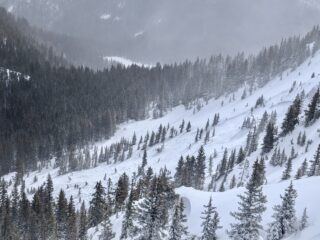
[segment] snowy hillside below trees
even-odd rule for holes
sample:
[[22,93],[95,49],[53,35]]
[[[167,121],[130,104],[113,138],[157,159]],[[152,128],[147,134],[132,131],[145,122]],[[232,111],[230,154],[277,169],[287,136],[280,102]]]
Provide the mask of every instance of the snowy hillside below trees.
[[[205,239],[216,239],[209,234],[215,231],[217,239],[254,239],[258,235],[263,239],[320,239],[319,191],[320,177],[320,126],[319,113],[320,53],[316,54],[294,70],[290,69],[260,88],[256,86],[244,86],[235,92],[215,99],[206,100],[200,99],[187,106],[179,106],[174,108],[161,118],[138,121],[131,121],[120,125],[114,136],[108,140],[94,143],[89,147],[74,151],[74,156],[63,157],[63,165],[58,165],[53,158],[51,163],[35,172],[30,172],[22,178],[32,209],[37,209],[39,201],[43,196],[50,196],[50,201],[57,200],[57,214],[58,233],[60,237],[84,236],[88,225],[87,237],[93,239],[133,239],[177,239],[186,232],[188,237],[196,236]],[[1,186],[3,200],[7,194],[3,191],[7,187],[18,207],[20,202],[29,201],[18,194],[21,183],[15,184],[15,172],[5,176]],[[245,238],[239,238],[241,230],[245,230]],[[68,212],[66,220],[59,211]],[[89,164],[89,167],[78,169],[79,165]],[[306,207],[308,220],[302,215]],[[75,225],[76,219],[80,221],[79,228]],[[42,224],[50,227],[46,219]],[[176,238],[168,238],[175,234]]]

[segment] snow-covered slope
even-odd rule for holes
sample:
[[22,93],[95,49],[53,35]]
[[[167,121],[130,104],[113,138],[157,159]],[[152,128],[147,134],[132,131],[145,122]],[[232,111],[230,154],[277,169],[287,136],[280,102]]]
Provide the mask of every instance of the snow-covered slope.
[[[180,156],[195,155],[202,144],[208,157],[216,151],[219,155],[213,159],[213,170],[219,164],[225,148],[231,149],[244,147],[249,129],[240,129],[244,119],[248,117],[254,118],[258,122],[266,110],[269,114],[273,111],[277,112],[277,126],[281,126],[282,121],[287,110],[296,96],[304,90],[303,110],[310,101],[310,98],[319,86],[320,78],[320,56],[318,52],[313,58],[308,60],[296,69],[284,72],[281,77],[277,77],[261,88],[257,88],[245,98],[241,99],[245,86],[233,94],[222,96],[216,99],[212,99],[207,102],[201,100],[194,106],[187,110],[184,106],[176,107],[159,119],[147,119],[143,121],[130,121],[119,126],[115,135],[108,140],[94,143],[91,149],[95,146],[100,147],[110,146],[124,138],[130,139],[135,132],[138,140],[148,132],[157,131],[160,124],[174,126],[177,130],[183,120],[192,124],[191,132],[184,132],[173,138],[166,138],[162,152],[158,151],[159,145],[147,149],[148,163],[156,172],[165,166],[174,174]],[[48,174],[52,175],[56,197],[61,188],[66,190],[68,196],[73,195],[79,208],[81,201],[89,202],[96,182],[101,180],[106,185],[105,176],[109,177],[115,182],[124,171],[129,177],[141,165],[142,151],[134,147],[132,156],[125,161],[109,165],[103,163],[94,168],[62,175],[58,175],[58,169],[54,169],[50,166],[39,171],[29,173],[25,178],[27,188],[35,188],[45,182]],[[298,155],[293,161],[292,178],[286,181],[280,181],[284,167],[273,167],[266,160],[266,173],[267,183],[264,188],[268,200],[267,209],[263,217],[263,222],[266,227],[271,220],[272,206],[280,202],[280,195],[293,179],[296,171],[305,159],[312,160],[320,140],[320,120],[306,129],[302,123],[289,135],[279,140],[278,147],[285,150],[289,156],[292,146],[294,146]],[[188,226],[191,234],[199,234],[201,230],[200,225],[200,215],[210,196],[214,197],[213,202],[219,212],[223,228],[218,231],[222,240],[227,238],[226,232],[232,219],[229,212],[237,209],[238,194],[243,192],[245,188],[228,189],[231,178],[234,174],[239,182],[244,166],[240,164],[236,166],[226,181],[226,192],[218,192],[201,191],[190,188],[182,187],[176,190],[185,200],[187,204]],[[298,192],[297,207],[297,213],[300,218],[303,208],[307,207],[310,219],[310,225],[307,229],[288,239],[320,239],[320,218],[318,207],[320,200],[320,193],[318,189],[320,182],[320,177],[304,178],[294,181],[294,185]],[[215,135],[204,145],[203,139],[195,143],[195,137],[197,130],[205,127],[207,120],[211,122],[215,113],[220,113],[220,122],[215,128]],[[306,131],[307,139],[312,141],[307,152],[304,147],[297,146],[296,141],[298,133]],[[261,154],[261,145],[264,133],[260,133],[258,150],[247,158],[250,165]],[[113,226],[119,237],[122,214],[112,217]],[[255,108],[256,100],[263,95],[265,100],[265,105]],[[205,190],[211,179],[207,171]],[[90,229],[90,234],[97,237],[96,229]],[[6,181],[14,177],[14,173],[5,176]],[[272,152],[267,156],[270,160]],[[33,181],[36,175],[38,181]],[[316,77],[311,78],[314,72]],[[81,190],[74,185],[79,186]]]
[[133,61],[124,57],[112,56],[106,56],[102,59],[108,63],[115,64],[117,65],[118,64],[125,66],[123,67],[129,67],[133,65],[135,65],[141,67],[152,67],[152,65],[144,64],[136,62]]

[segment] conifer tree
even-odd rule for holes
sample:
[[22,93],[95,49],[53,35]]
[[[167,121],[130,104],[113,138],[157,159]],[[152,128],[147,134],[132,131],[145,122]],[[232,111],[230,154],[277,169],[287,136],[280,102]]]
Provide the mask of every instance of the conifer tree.
[[212,200],[211,196],[208,203],[209,204],[204,206],[205,209],[204,212],[202,212],[203,217],[200,217],[204,220],[203,221],[201,225],[202,227],[202,231],[200,239],[203,240],[216,240],[217,238],[216,230],[217,231],[222,226],[219,226],[220,219],[219,218],[218,212],[217,212],[215,207],[212,204]]
[[261,183],[261,169],[257,160],[253,168],[253,172],[246,186],[246,190],[244,194],[239,196],[240,199],[238,211],[236,212],[232,212],[230,216],[233,216],[238,223],[231,223],[231,229],[228,233],[230,238],[236,240],[247,240],[258,239],[260,235],[260,231],[262,230],[261,220],[262,222],[262,214],[266,209],[265,205],[266,201],[266,196],[263,195]]
[[282,130],[281,135],[284,136],[293,131],[295,127],[299,122],[299,117],[301,110],[301,100],[299,96],[299,94],[295,99],[293,103],[289,108],[283,121],[282,126]]
[[207,143],[210,139],[210,131],[206,131],[205,139],[204,140],[204,144],[208,144]]
[[320,174],[320,144],[319,144],[317,149],[316,154],[313,161],[311,161],[311,164],[308,175],[311,176],[319,176]]
[[238,164],[242,163],[245,159],[245,153],[242,147],[240,147],[237,157],[236,163]]
[[79,227],[79,231],[78,236],[79,240],[85,240],[89,239],[87,237],[87,213],[86,209],[85,204],[86,203],[82,202],[80,210],[80,214]]
[[236,149],[232,150],[230,155],[227,167],[227,170],[230,171],[234,168],[234,166],[236,159],[236,150],[234,150]]
[[268,117],[269,119],[268,113],[265,111],[260,121],[258,126],[257,131],[258,134],[262,133],[265,129],[266,126],[268,122]]
[[307,209],[305,208],[303,212],[303,214],[300,221],[299,226],[299,230],[301,231],[305,229],[307,226],[308,228],[308,218],[309,218],[307,214]]
[[142,202],[139,203],[137,209],[137,220],[139,225],[138,238],[142,240],[146,239],[151,240],[162,240],[165,236],[165,231],[166,227],[162,223],[168,220],[162,218],[168,216],[162,214],[164,209],[163,208],[164,193],[160,189],[158,177],[154,177],[147,195]]
[[198,127],[195,138],[195,142],[198,142],[199,138],[199,129]]
[[180,133],[182,133],[184,129],[185,122],[184,119],[179,127],[180,129]]
[[224,152],[223,158],[222,158],[219,170],[219,177],[223,176],[226,173],[227,169],[228,153],[227,147]]
[[134,185],[132,180],[131,189],[128,200],[126,204],[125,213],[122,223],[122,227],[121,231],[120,240],[123,240],[128,239],[128,238],[133,236],[134,232],[135,231],[133,222],[134,218],[134,193]]
[[320,115],[319,114],[320,108],[319,103],[320,105],[320,96],[319,87],[318,89],[314,95],[309,105],[308,106],[308,110],[305,111],[305,125],[308,126],[312,124]]
[[57,230],[57,238],[60,239],[65,239],[66,235],[67,227],[67,221],[68,207],[68,203],[63,190],[61,190],[59,194],[57,208],[56,212]]
[[101,181],[98,181],[95,187],[95,191],[92,196],[92,200],[90,201],[89,216],[89,227],[92,227],[97,225],[103,221],[107,214],[107,209],[106,196],[105,189],[102,185]]
[[282,180],[286,180],[290,179],[291,175],[292,167],[292,158],[289,158],[286,164],[286,166],[282,176]]
[[191,131],[191,125],[190,121],[189,121],[186,128],[186,131],[189,132]]
[[268,153],[273,149],[275,141],[275,131],[274,124],[271,122],[269,122],[266,129],[266,134],[263,140],[263,144],[262,151],[264,153]]
[[184,170],[185,170],[183,157],[181,156],[178,162],[178,164],[176,168],[176,172],[174,176],[175,181],[173,182],[175,182],[175,186],[178,187],[182,186],[183,184],[183,178]]
[[142,162],[142,166],[140,167],[144,168],[147,164],[147,151],[145,147],[143,154]]
[[205,175],[206,163],[205,165],[206,158],[203,146],[201,146],[198,152],[198,155],[196,159],[196,172],[195,185],[196,189],[198,189],[202,190],[204,186]]
[[131,145],[136,145],[137,140],[136,133],[134,132],[131,143]]
[[72,240],[77,239],[77,225],[75,209],[74,204],[73,198],[71,195],[69,202],[68,208],[67,221],[67,233],[66,240]]
[[184,240],[188,233],[187,228],[185,225],[186,221],[187,222],[186,216],[184,213],[185,206],[181,198],[180,200],[175,206],[171,224],[169,231],[169,240]]
[[112,225],[110,220],[108,216],[106,216],[102,223],[102,231],[100,235],[99,236],[99,240],[113,240],[115,238],[115,234],[112,229]]
[[301,167],[301,175],[304,176],[307,174],[308,166],[308,164],[307,159],[305,159],[302,164]]
[[232,188],[236,187],[236,178],[234,174],[233,176],[230,183],[229,189],[234,189]]
[[116,211],[120,211],[121,210],[128,195],[129,183],[129,179],[128,177],[124,172],[120,177],[118,181],[117,186],[115,193],[115,209]]
[[279,240],[298,230],[297,229],[297,221],[295,209],[295,201],[297,197],[297,193],[293,186],[292,181],[289,186],[285,191],[284,196],[280,196],[283,202],[279,205],[274,206],[274,212],[273,216],[274,220],[270,225],[268,232],[268,240]]
[[251,136],[251,139],[249,147],[248,154],[249,155],[257,150],[258,146],[258,136],[259,138],[257,131],[256,132],[256,128],[255,126]]

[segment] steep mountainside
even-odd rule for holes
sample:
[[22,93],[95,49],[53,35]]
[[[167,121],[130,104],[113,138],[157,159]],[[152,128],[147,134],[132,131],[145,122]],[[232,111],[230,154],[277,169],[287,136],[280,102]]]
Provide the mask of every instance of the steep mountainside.
[[[190,105],[187,109],[183,106],[175,107],[164,116],[157,119],[149,119],[142,121],[131,121],[120,125],[114,136],[106,141],[93,143],[91,147],[84,151],[89,151],[92,156],[93,165],[91,169],[76,171],[64,174],[58,168],[54,168],[53,162],[38,171],[28,173],[24,178],[31,199],[34,189],[44,184],[49,173],[53,180],[54,196],[58,196],[60,189],[64,189],[68,197],[73,196],[76,205],[79,209],[82,201],[89,205],[97,181],[101,181],[104,186],[108,188],[108,177],[115,183],[124,172],[131,179],[133,172],[139,172],[144,154],[143,143],[139,143],[139,138],[144,139],[147,133],[157,132],[161,125],[169,131],[161,142],[152,144],[147,141],[147,161],[144,168],[152,167],[154,173],[159,173],[161,168],[166,167],[174,178],[177,187],[176,192],[182,196],[186,206],[187,224],[190,235],[201,235],[201,212],[211,196],[213,200],[213,205],[217,207],[223,228],[218,230],[218,238],[227,239],[226,231],[235,220],[230,216],[230,212],[237,210],[238,195],[244,192],[244,186],[248,180],[255,160],[263,157],[265,162],[265,176],[263,188],[268,200],[262,222],[264,229],[268,229],[268,225],[272,220],[272,206],[281,202],[280,196],[292,181],[298,195],[296,206],[297,215],[300,219],[306,206],[309,216],[308,227],[301,232],[290,235],[288,239],[318,239],[320,226],[320,220],[318,212],[318,205],[320,198],[318,187],[320,181],[319,176],[313,176],[310,172],[312,168],[312,161],[316,159],[316,154],[320,141],[320,119],[305,127],[306,119],[304,111],[308,109],[308,105],[320,86],[320,54],[317,53],[295,69],[289,69],[269,82],[263,88],[244,86],[235,92],[207,101],[199,100]],[[178,162],[181,156],[185,159],[189,156],[196,155],[202,145],[206,156],[205,164],[206,168],[203,188],[196,190],[197,186],[178,183],[177,172]],[[292,132],[282,136],[283,124],[286,114],[298,94],[301,98],[302,108],[298,123]],[[262,154],[267,122],[271,122],[277,127],[278,131],[274,146],[270,152]],[[111,217],[113,228],[119,240],[124,211],[121,211]],[[234,159],[231,168],[232,151],[237,150],[236,158],[240,149],[252,148],[253,134],[257,145],[255,149],[247,151],[242,161]],[[220,173],[225,149],[228,151],[228,167],[222,177],[218,177]],[[99,152],[101,147],[102,154],[105,149],[114,149],[106,162],[100,163],[94,158],[104,158]],[[126,141],[131,142],[132,146],[126,150],[121,151],[116,155],[117,144],[122,142],[125,146]],[[96,227],[89,229],[89,234],[96,240],[101,233],[102,226],[99,231]],[[309,165],[307,173],[296,175],[306,159]],[[5,179],[14,181],[14,173],[5,176]],[[292,164],[291,169],[285,173],[289,163]],[[132,136],[136,136],[136,141],[132,144]],[[282,155],[277,159],[277,150]],[[185,123],[181,132],[181,122]],[[305,133],[305,139],[301,140],[303,133]],[[266,232],[262,231],[262,236],[266,236]],[[198,134],[203,130],[202,137]],[[186,125],[190,122],[191,126]]]

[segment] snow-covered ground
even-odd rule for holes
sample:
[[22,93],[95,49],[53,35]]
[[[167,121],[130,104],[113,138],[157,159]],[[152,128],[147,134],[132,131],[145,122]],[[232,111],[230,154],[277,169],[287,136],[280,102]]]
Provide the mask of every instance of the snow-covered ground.
[[100,19],[105,20],[109,20],[111,17],[111,15],[109,14],[104,14],[100,16]]
[[[211,99],[207,103],[203,102],[200,110],[191,109],[186,110],[184,106],[175,107],[164,116],[157,119],[150,118],[142,121],[131,121],[121,124],[113,137],[108,140],[95,143],[97,147],[109,146],[113,143],[118,142],[123,138],[130,139],[135,132],[138,140],[148,132],[157,131],[160,124],[174,126],[177,130],[182,121],[191,122],[192,130],[178,135],[172,139],[168,138],[165,142],[163,151],[159,153],[156,146],[148,148],[148,163],[156,172],[165,166],[174,174],[180,155],[184,156],[196,154],[200,146],[204,144],[203,139],[195,143],[196,128],[204,128],[208,119],[212,122],[215,113],[220,113],[220,122],[215,128],[215,134],[204,147],[206,156],[211,156],[216,149],[218,156],[213,160],[214,170],[221,159],[225,148],[232,149],[245,146],[248,130],[240,128],[245,117],[254,117],[258,122],[266,110],[269,114],[273,111],[277,111],[277,126],[280,127],[285,114],[297,94],[304,91],[306,96],[303,102],[304,110],[312,95],[319,86],[320,76],[320,55],[319,53],[293,71],[289,70],[271,81],[262,88],[255,89],[252,94],[242,100],[241,97],[245,86],[233,94],[223,96],[217,99]],[[131,158],[122,162],[110,165],[104,163],[95,168],[66,174],[61,176],[57,175],[59,170],[50,168],[28,174],[25,178],[27,188],[36,187],[45,182],[48,174],[52,176],[55,190],[54,194],[58,195],[60,188],[65,189],[68,196],[73,195],[78,208],[81,201],[89,202],[96,182],[100,180],[106,185],[105,176],[109,177],[115,182],[124,171],[129,177],[141,163],[142,152],[135,147]],[[237,208],[238,194],[244,191],[243,187],[221,192],[211,192],[201,191],[190,188],[181,187],[176,191],[190,203],[188,210],[188,225],[190,233],[199,234],[201,230],[200,225],[200,215],[210,196],[212,196],[214,205],[218,208],[223,228],[219,232],[220,239],[227,239],[226,231],[229,227],[232,218],[229,213]],[[304,208],[308,208],[310,226],[302,232],[288,239],[320,239],[320,217],[319,213],[320,193],[319,189],[320,177],[311,177],[293,181],[294,185],[298,192],[297,209],[298,218],[300,217]],[[289,155],[292,147],[291,139],[299,156],[293,160],[293,166],[292,177],[305,159],[312,160],[320,140],[320,120],[310,127],[304,128],[302,123],[295,129],[293,133],[279,140],[278,146]],[[264,188],[268,200],[267,209],[263,217],[264,226],[271,221],[272,209],[273,205],[280,203],[280,196],[291,181],[280,181],[284,167],[273,167],[266,161],[266,174],[267,182]],[[304,147],[296,146],[296,140],[299,132],[306,131],[307,139],[313,141],[307,153]],[[250,165],[261,154],[261,144],[264,133],[261,133],[259,141],[259,149],[248,158]],[[113,215],[112,220],[115,232],[119,233],[121,226],[121,213],[117,218]],[[227,181],[226,187],[234,173],[239,181],[243,166],[236,166]],[[127,66],[133,63],[129,60],[116,57],[106,57],[106,60],[112,60],[122,62]],[[254,108],[257,99],[263,95],[266,103],[264,107]],[[14,177],[14,173],[5,176],[6,181]],[[207,186],[210,180],[209,173],[205,184]],[[95,229],[90,229],[90,233],[94,236]],[[37,183],[32,180],[36,175],[38,179]],[[73,186],[78,185],[81,191]],[[314,72],[316,77],[310,78]],[[267,157],[271,157],[272,151]],[[292,88],[294,82],[296,86]]]
[[[106,56],[102,58],[104,59],[103,60],[107,62],[116,63],[124,66],[125,67],[129,67],[133,65],[136,65],[140,67],[152,67],[152,65],[140,63],[139,62],[135,62],[129,59],[124,57],[114,56]],[[137,37],[139,36],[138,34]],[[141,34],[143,34],[142,32]]]

